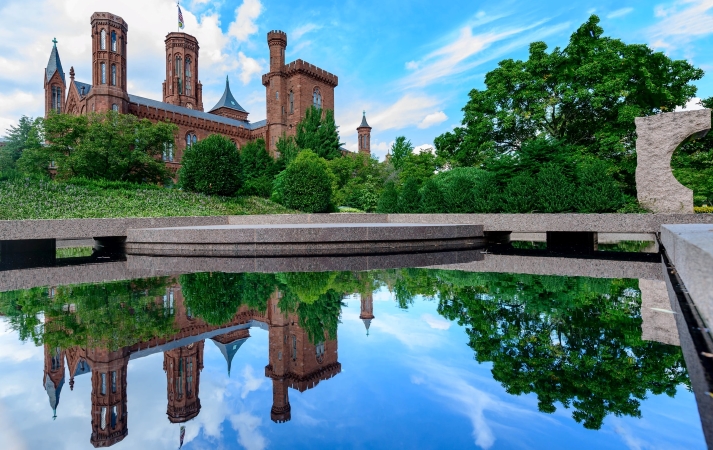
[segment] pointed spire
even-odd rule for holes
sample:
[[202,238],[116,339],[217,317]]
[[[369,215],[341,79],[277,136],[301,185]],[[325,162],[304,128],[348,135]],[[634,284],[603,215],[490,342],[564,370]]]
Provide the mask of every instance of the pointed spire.
[[221,352],[226,360],[227,364],[228,377],[230,377],[231,370],[232,360],[239,349],[242,345],[248,338],[242,338],[226,344],[220,342],[213,338],[211,339]]
[[57,408],[60,398],[60,394],[65,380],[64,375],[56,387],[54,383],[51,379],[49,375],[46,375],[45,382],[45,389],[48,396],[50,405],[53,411],[53,419],[56,419],[57,415]]
[[52,41],[54,45],[52,49],[46,70],[46,78],[48,82],[54,74],[59,71],[61,77],[63,82],[66,83],[65,79],[65,75],[63,71],[57,47],[57,42],[56,38]]
[[362,121],[359,127],[358,128],[371,128],[367,122],[365,115],[365,111],[363,111],[363,116]]
[[366,335],[369,336],[369,332],[370,324],[372,319],[362,319],[363,322],[365,326],[367,332]]
[[235,99],[230,89],[229,82],[229,78],[230,77],[226,76],[226,85],[225,90],[221,98],[218,102],[209,112],[211,112],[224,107],[243,112],[247,112]]

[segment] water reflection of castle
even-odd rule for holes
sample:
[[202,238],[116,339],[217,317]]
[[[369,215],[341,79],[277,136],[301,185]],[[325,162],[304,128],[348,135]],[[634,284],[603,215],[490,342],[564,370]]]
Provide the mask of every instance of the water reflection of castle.
[[[184,307],[184,298],[178,284],[168,289],[163,299],[165,311],[175,314],[174,324],[179,331],[172,336],[139,343],[113,351],[104,349],[74,347],[67,350],[52,349],[45,345],[45,362],[43,383],[55,415],[68,368],[70,376],[69,385],[72,390],[75,377],[91,373],[91,443],[96,447],[109,447],[123,440],[128,435],[127,386],[127,371],[130,360],[160,352],[164,354],[163,368],[167,378],[167,414],[169,422],[180,423],[193,419],[199,414],[201,407],[199,395],[200,373],[203,368],[204,339],[211,339],[226,359],[229,373],[233,359],[239,348],[250,336],[249,329],[255,326],[269,331],[269,361],[264,374],[273,381],[272,421],[279,423],[290,421],[291,415],[288,387],[303,392],[340,373],[341,365],[338,361],[337,340],[326,339],[322,342],[311,343],[306,332],[298,324],[297,314],[282,312],[277,304],[282,293],[276,292],[268,299],[267,309],[264,313],[242,306],[231,322],[220,326],[212,326],[192,316],[190,310]],[[373,315],[372,296],[363,295],[361,303],[361,318],[368,330]],[[66,307],[71,312],[73,304]]]

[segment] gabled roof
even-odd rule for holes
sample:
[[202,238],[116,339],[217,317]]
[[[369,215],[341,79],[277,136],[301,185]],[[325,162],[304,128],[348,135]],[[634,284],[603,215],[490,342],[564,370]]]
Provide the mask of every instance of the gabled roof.
[[212,337],[211,339],[221,352],[225,358],[227,363],[228,376],[230,376],[231,367],[233,358],[239,349],[242,345],[248,338],[244,338],[225,344],[221,343]]
[[46,78],[48,82],[55,73],[55,72],[59,71],[62,81],[66,83],[65,76],[62,67],[56,44],[57,44],[56,38],[53,41],[54,45],[52,50],[50,56],[46,70]]
[[228,125],[239,127],[243,127],[249,130],[252,130],[266,126],[266,120],[251,123],[247,121],[242,121],[214,114],[199,111],[163,102],[129,94],[129,101],[138,105],[161,109],[172,112]]
[[248,112],[244,109],[243,109],[235,99],[230,90],[228,77],[226,75],[226,86],[223,95],[216,105],[208,112],[211,112],[223,107],[228,108],[242,112]]
[[364,110],[362,121],[359,127],[357,128],[362,128],[364,127],[371,128],[367,122],[366,119],[365,115],[365,111]]
[[[75,85],[79,94],[82,95],[87,96],[91,90],[92,86],[89,84],[81,82],[75,80],[73,82]],[[82,92],[82,88],[84,88],[84,92]]]

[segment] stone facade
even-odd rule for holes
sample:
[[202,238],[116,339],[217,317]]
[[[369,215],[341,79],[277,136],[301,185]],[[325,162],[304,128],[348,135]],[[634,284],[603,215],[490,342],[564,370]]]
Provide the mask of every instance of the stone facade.
[[186,147],[213,134],[221,134],[229,138],[239,147],[251,140],[262,138],[268,143],[268,149],[274,156],[275,142],[283,135],[295,135],[297,123],[302,119],[307,108],[313,104],[325,110],[334,110],[334,89],[338,84],[338,77],[300,59],[285,65],[285,51],[288,36],[282,31],[271,31],[267,37],[270,54],[270,71],[261,78],[266,90],[266,120],[255,122],[248,121],[248,113],[235,100],[226,81],[226,91],[216,106],[208,112],[204,112],[202,87],[199,76],[199,43],[195,37],[181,32],[170,32],[165,39],[166,56],[165,61],[166,78],[163,84],[162,102],[128,94],[128,25],[121,17],[107,12],[96,12],[91,17],[92,61],[92,83],[76,82],[73,66],[70,71],[70,83],[66,82],[55,40],[44,76],[45,100],[45,117],[52,111],[75,114],[114,110],[154,121],[169,121],[179,126],[175,145],[165,153],[164,158],[170,166],[177,168]]

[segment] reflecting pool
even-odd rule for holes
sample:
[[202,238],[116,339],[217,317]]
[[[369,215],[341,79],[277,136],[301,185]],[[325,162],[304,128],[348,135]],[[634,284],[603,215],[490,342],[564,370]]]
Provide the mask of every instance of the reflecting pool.
[[253,273],[195,273],[99,283],[41,287],[0,293],[0,424],[0,449],[149,448],[153,449],[386,448],[697,449],[707,448],[676,329],[651,334],[639,280],[465,272],[433,269],[396,269],[352,272]]

